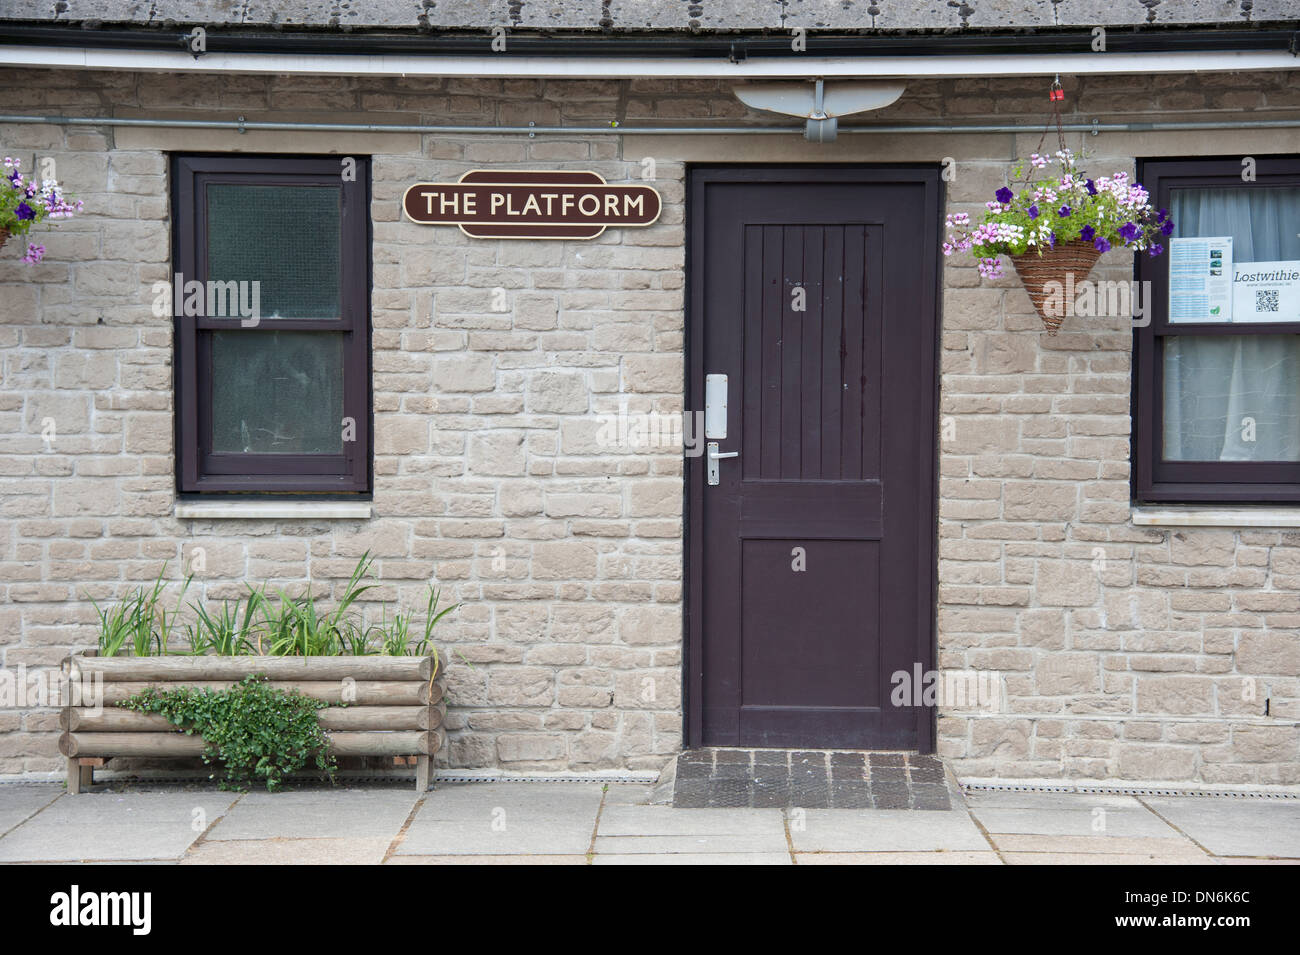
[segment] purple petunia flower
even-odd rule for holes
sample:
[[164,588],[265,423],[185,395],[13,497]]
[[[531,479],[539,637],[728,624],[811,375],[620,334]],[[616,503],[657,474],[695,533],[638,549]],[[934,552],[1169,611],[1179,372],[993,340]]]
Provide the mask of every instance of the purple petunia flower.
[[1012,201],[1013,195],[1012,191],[1006,187],[1002,187],[995,192],[995,197],[999,203],[1006,204],[1010,203]]
[[1097,190],[1094,181],[1091,179],[1086,179],[1085,186],[1089,195],[1097,196]]
[[1081,229],[1080,236],[1081,240],[1088,242],[1091,242],[1095,236],[1095,229],[1090,225],[1086,225]]
[[1050,247],[1054,248],[1057,242],[1056,234],[1053,232],[1049,234],[1048,241]]
[[17,206],[16,215],[19,220],[34,220],[36,215],[35,211],[24,201]]
[[1163,246],[1156,244],[1152,244],[1149,251],[1150,256],[1155,257],[1161,255],[1164,250]]
[[1062,218],[1069,217],[1072,211],[1068,205],[1063,205],[1057,212],[1058,216]]
[[1138,228],[1131,222],[1126,222],[1118,231],[1120,236],[1126,243],[1131,242],[1135,239],[1138,234]]
[[1039,215],[1039,210],[1036,204],[1031,205],[1027,211],[1030,218],[1035,220]]
[[1171,219],[1165,221],[1160,228],[1161,233],[1166,236],[1170,235],[1174,228],[1174,224]]
[[1110,250],[1110,245],[1106,239],[1098,237],[1095,241],[1094,246],[1099,252],[1104,253]]
[[1163,223],[1168,217],[1168,212],[1164,209],[1159,209],[1157,221]]

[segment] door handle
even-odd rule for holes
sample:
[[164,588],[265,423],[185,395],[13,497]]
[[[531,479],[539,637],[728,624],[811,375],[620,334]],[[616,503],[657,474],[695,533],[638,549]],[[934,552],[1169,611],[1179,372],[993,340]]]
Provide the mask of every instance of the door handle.
[[720,471],[718,462],[722,459],[739,457],[739,451],[723,452],[718,451],[718,442],[707,442],[707,483],[711,486],[719,485]]

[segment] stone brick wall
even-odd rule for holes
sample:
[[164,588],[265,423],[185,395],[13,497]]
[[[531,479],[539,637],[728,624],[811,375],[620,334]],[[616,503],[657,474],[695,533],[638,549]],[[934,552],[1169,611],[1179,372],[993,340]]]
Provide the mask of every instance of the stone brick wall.
[[[1129,418],[1131,333],[1126,318],[1072,318],[1056,338],[1046,337],[1015,274],[983,284],[973,267],[949,267],[945,297],[941,415],[949,427],[941,452],[938,630],[941,670],[995,671],[1001,681],[1003,713],[940,712],[940,750],[963,776],[1193,781],[1215,784],[1300,784],[1300,531],[1136,527],[1130,520]],[[1119,281],[1132,277],[1128,255],[1105,255],[1094,278]],[[1122,156],[1105,168],[1125,168]]]
[[[940,712],[939,748],[962,776],[1189,781],[1217,784],[1300,784],[1300,532],[1199,527],[1161,528],[1134,525],[1130,518],[1131,327],[1126,317],[1070,317],[1058,336],[1046,336],[1013,269],[996,281],[982,280],[971,263],[951,260],[945,272],[940,455],[939,669],[995,671],[1001,680],[1003,713]],[[1129,117],[1149,101],[1158,120],[1300,105],[1300,74],[1270,76],[1090,78],[1069,94],[1083,116]],[[1069,138],[1089,151],[1088,170],[1135,172],[1135,156],[1223,155],[1228,134],[1241,155],[1298,152],[1300,140],[1284,133],[1256,139],[1231,133]],[[977,214],[1007,172],[1003,161],[965,163],[949,191],[949,210]],[[1131,280],[1131,255],[1120,250],[1103,256],[1094,280]],[[1036,135],[1019,137],[1017,155],[1026,155],[1040,143]],[[975,95],[961,99],[961,110],[978,109]]]
[[[5,668],[52,666],[73,646],[94,642],[93,607],[203,549],[206,563],[193,595],[235,596],[245,579],[339,587],[363,551],[377,555],[374,601],[415,600],[431,578],[462,605],[439,637],[450,658],[450,765],[530,771],[655,770],[681,745],[682,485],[680,454],[664,448],[608,449],[599,438],[604,413],[681,410],[683,387],[684,174],[689,161],[956,161],[949,208],[975,211],[1039,136],[852,137],[821,147],[782,137],[554,138],[210,132],[0,125],[0,151],[23,158],[54,157],[59,178],[86,200],[87,214],[43,232],[47,262],[28,269],[9,246],[0,257],[0,647]],[[1300,783],[1300,532],[1134,528],[1128,515],[1129,331],[1120,319],[1071,319],[1059,337],[1044,337],[1016,280],[982,283],[968,259],[945,268],[942,412],[952,431],[941,452],[939,652],[942,668],[996,671],[1007,698],[1003,713],[940,712],[940,748],[962,775]],[[368,520],[176,519],[174,512],[170,322],[153,317],[151,284],[167,277],[170,230],[165,155],[172,148],[373,155],[374,516]],[[617,82],[151,76],[0,71],[0,90],[14,111],[100,115],[108,110],[381,122],[590,124],[618,120],[744,121],[747,111],[716,81]],[[490,242],[399,221],[398,198],[411,181],[453,179],[475,166],[593,169],[612,181],[639,180],[650,156],[665,210],[655,227],[611,231],[592,242]],[[1214,77],[1096,78],[1066,84],[1087,117],[1213,116],[1300,106],[1295,74]],[[1041,80],[914,83],[881,120],[1036,120],[1047,103]],[[0,774],[56,770],[54,710],[0,709]],[[1132,168],[1135,155],[1220,154],[1223,139],[1201,135],[1100,136],[1091,165]],[[1264,131],[1233,136],[1244,150],[1296,151],[1295,137]],[[1105,257],[1102,276],[1128,278],[1125,257]],[[1245,677],[1256,680],[1255,700],[1241,700]]]

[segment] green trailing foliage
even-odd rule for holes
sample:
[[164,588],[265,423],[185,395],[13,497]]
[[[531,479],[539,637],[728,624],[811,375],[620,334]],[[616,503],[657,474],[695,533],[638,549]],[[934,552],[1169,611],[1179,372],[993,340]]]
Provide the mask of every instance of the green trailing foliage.
[[263,781],[270,792],[279,791],[288,775],[311,765],[332,781],[337,763],[328,751],[328,738],[318,721],[318,710],[329,704],[271,686],[264,675],[253,674],[228,689],[213,690],[184,686],[166,690],[149,687],[119,705],[138,712],[159,714],[188,735],[200,734],[205,744],[203,759],[209,766],[219,762],[225,771],[220,788],[242,790],[252,781]]
[[422,627],[417,625],[417,612],[396,609],[390,620],[386,606],[380,623],[366,626],[356,602],[375,586],[368,582],[374,557],[367,552],[358,562],[336,603],[331,607],[314,594],[310,583],[300,596],[291,596],[281,588],[269,595],[266,583],[257,588],[247,584],[247,596],[213,606],[190,602],[193,618],[181,631],[178,622],[181,602],[192,578],[187,578],[175,608],[169,613],[161,607],[166,564],[151,589],[139,588],[105,609],[94,604],[99,617],[99,655],[114,656],[129,652],[138,657],[178,653],[170,644],[173,633],[184,632],[191,654],[303,656],[375,655],[433,655],[437,666],[439,657],[431,642],[436,624],[460,605],[455,604],[439,609],[442,592],[429,585]]

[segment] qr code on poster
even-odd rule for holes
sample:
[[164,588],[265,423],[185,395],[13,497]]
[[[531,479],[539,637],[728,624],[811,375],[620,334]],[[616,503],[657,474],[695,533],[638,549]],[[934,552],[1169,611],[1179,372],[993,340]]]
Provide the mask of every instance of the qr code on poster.
[[1279,312],[1279,289],[1262,289],[1256,291],[1256,312]]

